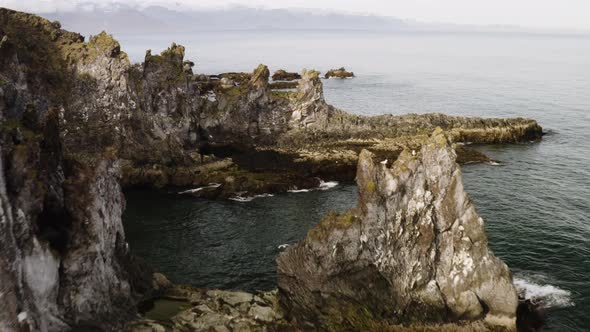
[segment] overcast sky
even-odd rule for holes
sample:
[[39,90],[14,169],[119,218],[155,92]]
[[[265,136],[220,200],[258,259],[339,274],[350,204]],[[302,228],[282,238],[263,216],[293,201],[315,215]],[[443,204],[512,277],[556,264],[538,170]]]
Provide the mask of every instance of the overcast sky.
[[20,10],[40,13],[58,10],[71,10],[77,3],[92,2],[111,7],[113,3],[161,4],[172,8],[177,7],[218,7],[234,5],[240,5],[270,8],[301,8],[364,14],[376,14],[414,20],[421,22],[487,25],[491,24],[504,25],[516,25],[524,27],[554,28],[590,30],[590,0],[271,0],[177,0],[167,1],[149,0],[145,1],[131,0],[0,0],[0,6]]

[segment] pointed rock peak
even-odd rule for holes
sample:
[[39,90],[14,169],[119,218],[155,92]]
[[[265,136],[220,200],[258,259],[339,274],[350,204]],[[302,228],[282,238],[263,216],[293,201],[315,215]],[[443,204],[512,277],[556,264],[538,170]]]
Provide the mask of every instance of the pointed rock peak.
[[320,72],[315,70],[310,70],[304,69],[301,74],[302,78],[299,80],[299,84],[297,90],[296,96],[298,101],[301,102],[309,101],[312,102],[324,102],[323,87],[320,77]]
[[270,76],[270,72],[267,66],[262,64],[260,64],[253,72],[253,73],[250,79],[250,84],[255,87],[259,89],[266,88],[268,85],[269,78]]
[[430,136],[405,149],[396,161],[382,160],[366,150],[361,153],[357,171],[357,181],[359,193],[359,207],[344,214],[326,218],[310,232],[305,240],[282,253],[278,259],[278,282],[282,302],[291,317],[301,325],[319,328],[349,329],[350,324],[359,324],[353,330],[366,330],[375,322],[388,325],[405,324],[473,323],[488,326],[491,331],[497,326],[514,330],[518,300],[509,268],[489,250],[483,222],[463,188],[460,167],[455,163],[456,155],[443,131],[437,128]]
[[96,47],[97,51],[104,52],[107,56],[112,57],[117,57],[122,54],[119,42],[114,39],[112,35],[108,34],[104,31],[95,36],[92,36],[88,42],[89,46]]
[[316,70],[312,69],[311,70],[305,69],[303,69],[302,72],[302,79],[311,81],[312,80],[319,80],[320,78],[320,72]]
[[167,49],[163,51],[158,55],[152,55],[151,50],[147,50],[146,53],[144,65],[144,73],[148,75],[155,73],[164,80],[173,81],[177,81],[190,71],[186,69],[184,60],[185,50],[183,46],[172,43],[172,45]]
[[185,47],[181,45],[177,45],[176,43],[172,43],[172,45],[167,49],[162,52],[161,55],[162,56],[170,57],[179,58],[183,59],[185,54]]

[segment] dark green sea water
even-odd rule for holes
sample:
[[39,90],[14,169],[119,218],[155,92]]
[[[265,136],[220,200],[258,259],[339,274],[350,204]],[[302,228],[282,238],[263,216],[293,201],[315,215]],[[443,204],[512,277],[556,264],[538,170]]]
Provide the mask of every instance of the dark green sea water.
[[[518,288],[546,304],[550,316],[546,331],[590,331],[590,38],[553,36],[416,34],[227,32],[176,36],[118,36],[133,59],[141,59],[145,49],[159,50],[174,40],[187,46],[187,56],[197,63],[196,71],[211,72],[250,70],[260,63],[270,64],[271,69],[299,70],[304,67],[324,70],[345,65],[357,73],[355,80],[325,80],[326,99],[338,107],[360,114],[444,112],[448,114],[494,117],[534,117],[549,133],[541,143],[477,147],[493,158],[502,162],[501,166],[473,165],[464,167],[464,182],[486,224],[491,247],[511,267]],[[250,290],[275,288],[275,257],[280,252],[279,245],[297,242],[329,210],[343,211],[356,203],[356,189],[353,184],[341,184],[331,190],[284,194],[242,202],[191,199],[164,192],[128,192],[125,225],[130,248],[175,282],[199,286]]]

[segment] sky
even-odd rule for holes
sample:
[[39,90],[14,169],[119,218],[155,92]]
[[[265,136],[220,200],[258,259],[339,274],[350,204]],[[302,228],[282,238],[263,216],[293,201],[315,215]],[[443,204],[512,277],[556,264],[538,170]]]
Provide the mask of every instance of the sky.
[[241,5],[250,7],[316,9],[316,10],[389,16],[427,23],[446,23],[480,25],[508,25],[535,28],[590,30],[590,0],[173,0],[169,1],[159,0],[7,0],[0,0],[0,6],[29,12],[44,13],[60,10],[72,10],[78,4],[92,2],[108,7],[116,3],[135,4],[142,6],[149,4],[157,4],[172,8],[205,8]]

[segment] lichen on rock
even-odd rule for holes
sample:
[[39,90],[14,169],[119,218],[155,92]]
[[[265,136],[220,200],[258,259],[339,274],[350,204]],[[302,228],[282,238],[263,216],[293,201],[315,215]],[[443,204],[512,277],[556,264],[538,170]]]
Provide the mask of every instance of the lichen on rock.
[[[488,119],[455,117],[438,114],[369,117],[349,114],[326,103],[319,71],[303,71],[295,91],[273,91],[267,66],[260,65],[251,73],[228,73],[210,76],[193,73],[194,62],[184,59],[185,48],[175,43],[158,55],[147,52],[144,63],[132,65],[116,40],[104,31],[85,42],[81,35],[61,29],[60,24],[33,15],[0,8],[0,292],[0,330],[23,328],[55,330],[82,328],[117,329],[133,311],[138,298],[153,290],[151,283],[143,279],[151,275],[135,264],[127,250],[120,217],[124,204],[120,186],[201,186],[215,183],[215,197],[226,198],[238,191],[261,193],[316,187],[320,178],[352,180],[361,149],[370,149],[377,156],[395,159],[401,152],[400,163],[387,176],[406,176],[414,165],[401,150],[406,142],[418,149],[420,139],[439,125],[455,142],[498,143],[532,141],[541,137],[541,127],[531,119]],[[371,199],[389,200],[383,193],[383,183],[394,184],[377,177],[364,182],[361,209],[340,216],[330,215],[319,228],[310,232],[309,243],[338,244],[335,237],[349,235],[364,227]],[[357,327],[383,315],[374,311],[376,303],[349,303],[335,311],[340,302],[331,300],[329,325],[338,326],[337,314],[344,312]],[[356,245],[324,247],[337,260]],[[477,316],[479,306],[467,307],[463,315],[451,305],[457,317]],[[367,151],[360,156],[363,172],[381,166],[369,164]],[[359,279],[373,277],[378,265],[368,265],[370,269],[357,275]],[[252,309],[254,316],[266,316],[270,312],[257,306]],[[472,237],[473,245],[486,243]],[[482,300],[496,305],[480,292]],[[381,288],[384,278],[373,281]],[[467,304],[474,297],[466,294]]]
[[311,327],[329,330],[363,330],[379,324],[416,324],[421,325],[480,321],[491,329],[495,326],[515,330],[518,299],[509,268],[488,249],[483,222],[463,188],[460,168],[456,162],[456,155],[443,131],[438,128],[417,151],[405,149],[392,164],[377,159],[375,155],[366,150],[361,153],[357,173],[360,205],[346,214],[354,217],[327,217],[303,241],[287,250],[278,257],[278,281],[282,304],[286,308],[288,317],[294,319],[302,329]]

